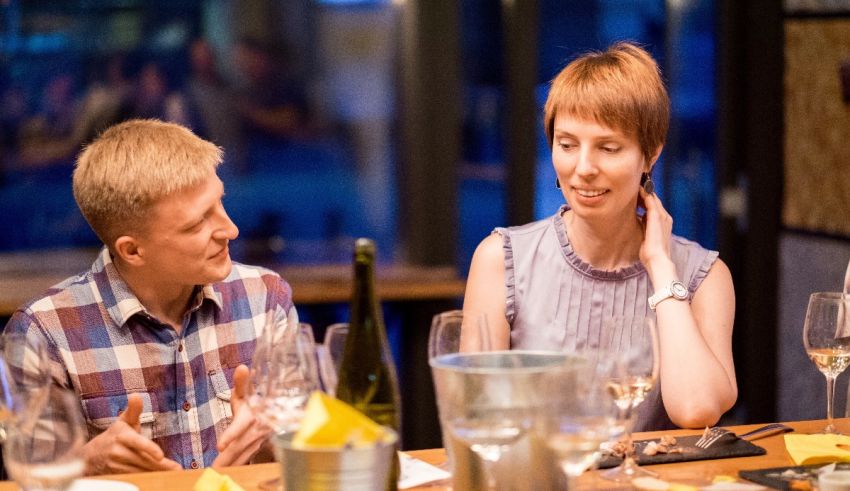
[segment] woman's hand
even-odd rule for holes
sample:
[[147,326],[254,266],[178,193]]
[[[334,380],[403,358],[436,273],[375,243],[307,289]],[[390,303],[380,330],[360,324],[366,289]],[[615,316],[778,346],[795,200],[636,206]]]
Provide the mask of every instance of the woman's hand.
[[644,233],[644,238],[639,251],[639,257],[642,263],[647,270],[654,285],[658,286],[659,279],[664,284],[676,278],[675,266],[672,261],[670,250],[670,243],[672,235],[673,220],[671,216],[663,206],[656,194],[647,194],[641,186],[639,193],[646,211],[643,223]]

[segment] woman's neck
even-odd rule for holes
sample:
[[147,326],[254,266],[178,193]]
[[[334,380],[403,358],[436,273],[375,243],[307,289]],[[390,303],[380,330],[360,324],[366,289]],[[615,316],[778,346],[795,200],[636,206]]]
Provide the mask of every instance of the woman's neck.
[[638,215],[630,213],[621,217],[609,217],[602,220],[586,220],[576,215],[572,210],[568,210],[562,217],[570,244],[577,255],[595,268],[607,271],[612,271],[632,265],[639,260],[639,251],[643,238],[643,230]]

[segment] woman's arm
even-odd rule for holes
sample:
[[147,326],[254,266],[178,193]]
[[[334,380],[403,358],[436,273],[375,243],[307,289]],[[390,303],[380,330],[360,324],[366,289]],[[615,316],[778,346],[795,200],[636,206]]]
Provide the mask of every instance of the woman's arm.
[[506,317],[506,295],[503,238],[497,234],[491,234],[480,243],[473,256],[466,286],[463,308],[465,316],[482,313],[486,314],[491,350],[506,350],[510,348],[509,334],[510,330]]
[[[660,371],[661,387],[665,408],[672,421],[680,427],[697,428],[715,424],[724,413],[731,408],[737,398],[737,386],[732,355],[732,334],[735,305],[733,284],[728,267],[718,258],[689,303],[672,299],[665,300],[657,305],[656,314],[660,343]],[[648,271],[655,291],[664,287],[674,280],[681,280],[670,257],[669,244],[672,228],[672,220],[655,195],[646,196],[642,191],[647,211],[644,243],[641,248],[641,259]]]

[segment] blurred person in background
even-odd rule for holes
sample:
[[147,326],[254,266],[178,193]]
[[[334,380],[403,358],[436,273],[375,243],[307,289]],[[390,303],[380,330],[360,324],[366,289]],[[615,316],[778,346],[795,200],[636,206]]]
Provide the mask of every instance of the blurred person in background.
[[28,108],[26,93],[21,87],[14,85],[5,86],[0,81],[0,87],[4,88],[0,96],[0,185],[2,185],[11,169],[17,166],[18,140],[18,134],[19,128],[27,116]]
[[172,88],[165,73],[159,64],[149,60],[141,68],[136,79],[135,89],[131,92],[129,114],[130,118],[153,118],[175,123],[188,127],[192,127],[187,110],[187,106],[182,91]]
[[59,165],[71,166],[75,156],[83,145],[109,126],[131,116],[130,97],[134,92],[134,82],[128,77],[125,57],[120,54],[110,56],[105,62],[102,75],[87,87],[81,97],[76,96],[73,76],[67,73],[61,73],[50,80],[43,89],[41,111],[23,121],[17,135],[18,167],[24,171]]
[[660,339],[660,375],[655,387],[638,410],[634,431],[679,427],[698,428],[715,424],[738,398],[732,351],[732,333],[735,303],[731,274],[716,252],[707,250],[696,243],[672,234],[672,219],[653,190],[651,174],[665,142],[670,116],[669,99],[656,63],[646,51],[631,43],[618,43],[606,51],[586,54],[573,61],[554,78],[545,105],[544,124],[559,187],[567,203],[549,218],[518,227],[498,228],[480,243],[473,257],[464,300],[464,312],[486,312],[494,349],[535,349],[573,351],[589,346],[599,337],[603,319],[613,316],[655,317]]
[[[269,434],[268,428],[258,422],[246,404],[248,371],[257,337],[267,322],[298,322],[289,285],[273,271],[231,262],[228,245],[239,234],[222,205],[224,185],[215,172],[222,159],[221,149],[181,126],[156,120],[131,120],[109,128],[80,153],[73,175],[73,192],[79,208],[104,245],[91,269],[56,285],[12,314],[4,333],[20,334],[47,347],[51,383],[78,393],[91,440],[84,447],[87,474],[98,474],[236,465],[252,462]],[[19,378],[42,367],[11,366],[12,375]]]
[[237,107],[246,127],[246,132],[282,141],[307,139],[313,136],[312,119],[304,92],[297,81],[287,72],[287,53],[285,48],[274,47],[267,43],[250,38],[241,38],[234,49],[234,62],[239,71],[240,82],[237,88]]
[[237,120],[234,93],[220,73],[213,48],[206,39],[196,39],[191,43],[189,51],[189,61],[190,71],[185,91],[190,114],[198,134],[226,149],[226,169],[232,172],[244,172],[246,168],[245,144],[241,126]]
[[80,105],[76,97],[74,76],[69,73],[60,73],[48,80],[43,89],[40,100],[40,106],[37,112],[23,121],[18,133],[19,164],[24,168],[34,168],[58,164],[72,165],[74,155],[77,149],[75,143],[75,131],[80,110]]

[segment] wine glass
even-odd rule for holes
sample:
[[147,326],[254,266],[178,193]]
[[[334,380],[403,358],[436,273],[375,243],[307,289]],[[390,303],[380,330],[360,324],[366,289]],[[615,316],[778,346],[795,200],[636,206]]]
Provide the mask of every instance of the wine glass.
[[5,436],[5,427],[9,424],[21,424],[23,420],[37,414],[40,408],[46,401],[50,379],[47,356],[43,343],[36,337],[17,332],[5,332],[0,338],[0,390],[2,394],[0,401],[0,443]]
[[463,352],[471,352],[490,351],[492,347],[486,313],[471,313],[460,310],[451,310],[437,314],[433,317],[429,333],[428,350],[429,360],[442,355]]
[[[271,323],[265,326],[263,333],[258,340],[252,364],[251,374],[252,392],[248,399],[248,404],[260,420],[269,426],[277,437],[297,431],[300,426],[306,404],[311,393],[320,387],[315,344],[313,340],[312,329],[309,324]],[[260,488],[266,490],[277,490],[282,488],[282,479],[277,478],[260,483]]]
[[324,339],[324,344],[330,357],[333,362],[336,372],[338,373],[340,366],[345,345],[349,330],[349,323],[336,323],[331,325],[326,329]]
[[82,448],[86,441],[87,434],[78,397],[71,391],[55,386],[49,389],[49,395],[36,415],[16,425],[10,425],[7,429],[7,437],[3,447],[3,455],[8,473],[25,491],[32,490],[59,491],[68,489],[74,480],[84,475],[85,463]]
[[547,437],[546,444],[554,454],[567,480],[567,489],[574,490],[576,478],[596,464],[601,456],[601,445],[610,439],[613,428],[617,427],[613,401],[604,384],[600,383],[596,365],[592,365],[589,359],[581,353],[576,353],[583,358],[581,363],[572,365],[571,369],[558,370],[547,374],[545,386],[550,398],[544,420]]
[[610,370],[604,381],[604,386],[612,397],[618,410],[618,421],[623,424],[623,432],[626,448],[623,461],[619,466],[601,473],[604,478],[618,482],[628,482],[638,476],[656,476],[653,472],[641,469],[635,460],[632,433],[634,411],[652,390],[657,380],[659,368],[659,353],[658,338],[654,319],[649,317],[622,317],[618,316],[603,320],[600,336],[600,358],[604,357],[610,360]]
[[821,433],[832,434],[838,433],[833,423],[833,405],[835,380],[850,364],[850,307],[850,295],[837,292],[817,292],[810,295],[803,331],[803,341],[808,356],[826,378],[827,386],[827,424]]
[[[449,355],[463,351],[468,352],[491,351],[486,314],[475,314],[465,313],[461,310],[450,310],[435,315],[430,326],[428,345],[428,356],[429,360],[445,355]],[[444,465],[446,469],[452,468],[455,460],[454,451],[444,418],[440,415],[440,422],[443,439],[447,454],[447,459]]]

